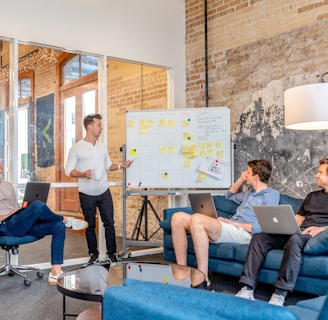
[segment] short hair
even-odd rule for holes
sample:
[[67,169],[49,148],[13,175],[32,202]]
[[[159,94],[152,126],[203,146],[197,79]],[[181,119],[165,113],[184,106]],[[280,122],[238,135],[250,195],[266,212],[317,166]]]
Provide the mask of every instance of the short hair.
[[103,117],[99,114],[89,114],[84,117],[84,121],[83,121],[85,129],[87,130],[88,125],[93,123],[94,119],[98,119],[101,120],[102,118]]
[[254,175],[258,174],[261,182],[266,183],[268,183],[269,179],[271,175],[272,168],[271,163],[267,160],[259,159],[261,160],[252,160],[247,163],[248,165],[252,170]]
[[[325,159],[321,159],[319,162],[320,165],[327,164],[328,165],[328,158],[323,158]],[[328,174],[328,166],[326,168],[326,174]]]

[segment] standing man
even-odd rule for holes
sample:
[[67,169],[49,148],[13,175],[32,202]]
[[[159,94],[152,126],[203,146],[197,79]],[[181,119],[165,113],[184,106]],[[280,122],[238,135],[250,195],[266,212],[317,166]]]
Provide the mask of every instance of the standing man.
[[97,263],[99,254],[95,230],[96,226],[96,209],[98,207],[105,230],[106,245],[108,257],[111,262],[117,261],[116,252],[116,239],[114,223],[114,217],[112,197],[108,187],[107,174],[106,170],[113,171],[130,167],[132,161],[126,161],[121,164],[113,164],[109,156],[106,146],[98,140],[103,129],[102,122],[102,116],[99,114],[91,114],[84,117],[84,125],[86,132],[85,137],[74,145],[69,152],[65,169],[65,174],[71,177],[78,178],[78,183],[79,197],[82,210],[85,220],[89,223],[86,233],[87,244],[90,257],[88,264]]
[[[274,205],[279,203],[280,196],[278,191],[268,187],[267,183],[271,175],[272,167],[269,161],[265,160],[253,160],[248,162],[248,166],[247,170],[243,172],[239,178],[231,187],[227,193],[226,198],[234,201],[239,204],[235,214],[229,219],[221,217],[214,219],[203,214],[195,213],[191,215],[184,212],[178,212],[173,215],[172,220],[172,238],[177,264],[182,265],[187,265],[187,235],[191,234],[197,262],[197,268],[205,274],[207,283],[204,289],[211,289],[210,282],[208,275],[208,258],[209,242],[216,243],[228,242],[243,243],[249,243],[253,234],[261,231],[254,212],[252,208],[253,205]],[[240,188],[246,182],[253,188],[246,192],[240,192]]]
[[249,246],[242,274],[239,281],[244,286],[236,295],[243,298],[254,300],[254,292],[259,274],[267,253],[273,249],[283,249],[284,253],[280,269],[279,276],[275,284],[275,291],[270,298],[269,303],[274,305],[283,306],[288,292],[293,290],[302,264],[302,252],[307,242],[310,238],[327,229],[328,229],[328,157],[319,161],[320,166],[316,175],[317,185],[321,190],[315,191],[308,194],[299,211],[295,216],[303,234],[285,235],[261,233],[254,235]]

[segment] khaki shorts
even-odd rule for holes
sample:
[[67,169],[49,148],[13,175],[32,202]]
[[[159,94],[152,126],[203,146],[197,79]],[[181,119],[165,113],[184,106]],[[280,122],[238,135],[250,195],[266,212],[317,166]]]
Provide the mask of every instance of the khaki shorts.
[[211,243],[225,243],[229,242],[234,243],[247,244],[250,242],[252,235],[248,232],[243,229],[244,228],[239,228],[231,224],[221,221],[220,222],[222,226],[222,231],[220,236],[217,241],[212,242],[211,240]]

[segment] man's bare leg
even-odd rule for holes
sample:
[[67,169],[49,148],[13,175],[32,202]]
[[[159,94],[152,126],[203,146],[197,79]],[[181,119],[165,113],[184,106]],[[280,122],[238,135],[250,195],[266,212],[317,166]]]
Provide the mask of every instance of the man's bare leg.
[[191,215],[183,212],[178,212],[173,215],[171,222],[172,230],[172,238],[177,264],[182,265],[187,265],[187,244],[188,246],[187,238],[187,234],[190,233],[190,225]]
[[197,263],[197,268],[205,274],[206,280],[208,284],[210,283],[208,275],[209,241],[215,241],[219,238],[221,234],[222,228],[220,221],[201,214],[193,214],[190,224],[190,230],[193,242]]

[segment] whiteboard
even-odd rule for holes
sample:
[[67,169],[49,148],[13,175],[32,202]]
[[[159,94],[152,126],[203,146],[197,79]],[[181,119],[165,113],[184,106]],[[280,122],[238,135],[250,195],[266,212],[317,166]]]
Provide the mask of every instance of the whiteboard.
[[230,109],[226,107],[213,107],[211,108],[200,108],[169,110],[143,111],[128,111],[126,115],[127,140],[126,147],[126,160],[134,160],[130,168],[126,170],[126,188],[227,188],[231,186],[231,153],[230,130]]

